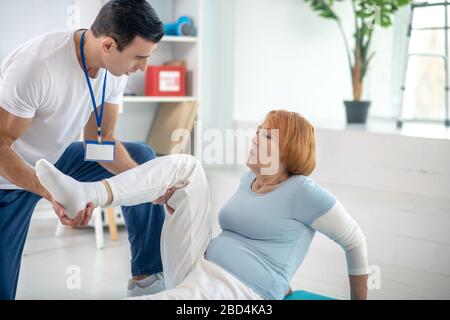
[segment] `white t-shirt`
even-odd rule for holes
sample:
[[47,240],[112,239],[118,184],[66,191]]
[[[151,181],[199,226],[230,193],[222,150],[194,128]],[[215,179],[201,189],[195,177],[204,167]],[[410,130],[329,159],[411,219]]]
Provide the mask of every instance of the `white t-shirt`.
[[[25,43],[5,58],[0,67],[0,107],[13,115],[24,118],[33,118],[31,125],[23,135],[13,143],[12,148],[29,165],[33,167],[38,159],[44,158],[52,163],[56,162],[70,144],[78,138],[93,111],[93,107],[84,73],[78,61],[73,37],[76,30],[69,31],[65,30],[47,33]],[[107,79],[105,102],[113,104],[119,103],[128,78],[127,76],[116,77],[109,73]],[[90,79],[98,107],[101,103],[102,89],[104,77],[104,69],[97,73],[96,79]],[[0,189],[21,189],[16,186],[0,176]]]

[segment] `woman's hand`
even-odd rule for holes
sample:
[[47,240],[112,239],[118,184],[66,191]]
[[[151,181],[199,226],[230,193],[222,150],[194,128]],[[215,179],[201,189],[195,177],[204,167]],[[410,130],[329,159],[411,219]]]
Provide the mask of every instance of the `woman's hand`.
[[349,275],[351,298],[353,300],[367,300],[367,293],[368,289],[367,286],[368,278],[368,274],[364,274],[366,275]]
[[152,202],[153,204],[160,205],[165,204],[166,210],[170,213],[168,214],[173,214],[174,211],[176,211],[167,204],[168,201],[176,190],[176,189],[177,188],[173,187],[164,192],[166,193],[160,197]]

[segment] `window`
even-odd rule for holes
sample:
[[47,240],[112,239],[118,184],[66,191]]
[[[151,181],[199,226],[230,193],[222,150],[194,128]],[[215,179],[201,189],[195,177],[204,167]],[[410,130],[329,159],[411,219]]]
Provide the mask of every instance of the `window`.
[[[445,47],[445,9],[449,10],[447,5],[435,5],[449,2],[447,1],[427,1],[426,5],[413,8],[412,24],[413,28],[409,44],[409,53],[425,53],[435,55],[433,56],[411,56],[409,60],[405,81],[405,92],[403,104],[403,117],[406,119],[418,119],[444,121],[445,117],[445,66],[443,57],[448,51]],[[448,17],[450,22],[450,11],[448,11],[449,15]]]

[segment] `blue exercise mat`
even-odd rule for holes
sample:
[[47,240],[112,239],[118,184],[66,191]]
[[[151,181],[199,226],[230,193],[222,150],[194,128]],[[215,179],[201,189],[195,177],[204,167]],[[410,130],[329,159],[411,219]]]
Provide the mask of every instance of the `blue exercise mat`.
[[317,294],[302,290],[298,290],[294,291],[283,299],[285,300],[336,300],[336,299],[329,297]]

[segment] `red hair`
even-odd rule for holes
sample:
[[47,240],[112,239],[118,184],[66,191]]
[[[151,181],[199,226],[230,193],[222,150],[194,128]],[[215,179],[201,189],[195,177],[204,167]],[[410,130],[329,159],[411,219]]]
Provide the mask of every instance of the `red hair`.
[[314,127],[304,117],[297,113],[284,110],[273,110],[268,113],[265,120],[270,129],[279,129],[279,146],[282,162],[290,175],[303,175],[307,176],[312,173],[316,165],[316,148]]

